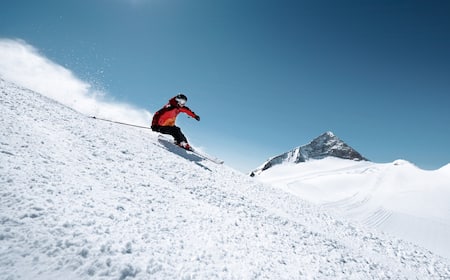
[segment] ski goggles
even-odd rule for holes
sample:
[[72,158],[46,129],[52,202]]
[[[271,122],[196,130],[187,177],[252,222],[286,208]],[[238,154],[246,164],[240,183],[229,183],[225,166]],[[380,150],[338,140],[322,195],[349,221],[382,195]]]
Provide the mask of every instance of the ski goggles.
[[184,99],[177,99],[179,98],[175,99],[180,106],[184,106],[186,104],[186,100]]

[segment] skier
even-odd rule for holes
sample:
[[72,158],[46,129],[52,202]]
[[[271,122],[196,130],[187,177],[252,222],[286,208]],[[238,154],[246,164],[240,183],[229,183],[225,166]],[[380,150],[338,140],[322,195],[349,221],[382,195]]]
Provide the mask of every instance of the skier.
[[151,129],[154,131],[173,136],[175,140],[175,144],[187,150],[192,150],[186,138],[179,127],[175,125],[176,118],[179,113],[183,112],[192,117],[198,121],[200,121],[200,117],[197,115],[187,107],[185,105],[187,101],[187,97],[181,93],[176,96],[170,99],[168,103],[164,107],[154,114],[152,122]]

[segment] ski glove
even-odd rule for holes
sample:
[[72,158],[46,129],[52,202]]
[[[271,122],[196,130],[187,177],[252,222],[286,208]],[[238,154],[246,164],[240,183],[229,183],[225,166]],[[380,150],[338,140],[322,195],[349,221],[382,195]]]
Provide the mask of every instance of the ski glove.
[[200,121],[200,118],[197,114],[194,118],[198,121]]

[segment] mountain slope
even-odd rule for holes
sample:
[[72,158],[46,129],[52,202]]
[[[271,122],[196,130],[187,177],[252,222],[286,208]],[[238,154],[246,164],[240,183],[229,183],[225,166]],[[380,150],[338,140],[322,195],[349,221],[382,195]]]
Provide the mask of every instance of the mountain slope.
[[0,135],[0,275],[6,279],[250,279],[260,278],[281,279],[349,279],[413,279],[439,279],[450,278],[450,266],[446,260],[411,244],[376,232],[366,231],[353,225],[333,218],[317,207],[281,190],[260,184],[254,180],[225,166],[213,164],[180,150],[170,151],[157,141],[157,135],[149,130],[127,127],[91,119],[40,95],[0,79],[1,130]]
[[392,163],[382,164],[367,162],[358,162],[333,158],[329,158],[295,165],[290,164],[280,165],[264,172],[258,176],[259,180],[273,185],[332,211],[334,216],[342,216],[348,219],[362,224],[366,227],[378,229],[423,246],[445,257],[450,258],[450,172],[444,168],[434,171],[425,171],[404,160],[398,160]]
[[290,151],[274,157],[265,162],[261,167],[253,171],[252,174],[258,174],[278,164],[291,163],[299,163],[314,159],[322,159],[330,156],[344,159],[359,160],[367,160],[358,152],[341,140],[331,132],[325,132],[306,145],[300,146]]

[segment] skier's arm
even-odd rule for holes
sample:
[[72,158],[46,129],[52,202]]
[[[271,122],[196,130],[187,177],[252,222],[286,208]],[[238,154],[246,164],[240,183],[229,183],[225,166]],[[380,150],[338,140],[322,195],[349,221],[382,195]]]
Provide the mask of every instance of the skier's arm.
[[187,107],[182,107],[180,110],[180,111],[185,113],[198,121],[200,120],[200,117],[192,111]]

